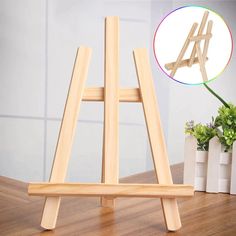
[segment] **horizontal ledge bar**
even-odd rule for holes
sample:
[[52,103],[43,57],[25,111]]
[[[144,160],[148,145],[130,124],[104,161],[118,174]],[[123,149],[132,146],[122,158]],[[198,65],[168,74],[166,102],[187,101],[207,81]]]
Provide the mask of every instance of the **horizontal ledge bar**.
[[[188,66],[189,62],[190,59],[184,59],[186,60],[182,60],[178,66],[179,67],[177,68],[182,67]],[[165,68],[168,70],[172,70],[176,62],[173,62],[165,64]],[[199,62],[199,61],[197,57],[195,57],[193,63],[194,64],[200,63]],[[205,59],[208,60],[208,57]]]
[[[120,89],[119,92],[119,101],[122,102],[141,102],[141,98],[140,89],[138,88],[128,88],[126,89]],[[83,95],[83,101],[104,101],[104,89],[103,87],[99,87],[97,88],[86,88]]]
[[209,34],[201,35],[194,36],[189,38],[190,41],[197,41],[209,39],[213,36],[212,35],[210,32]]
[[194,192],[193,186],[189,185],[179,185],[173,184],[169,185],[149,184],[107,184],[101,183],[95,184],[91,183],[87,184],[81,183],[30,183],[28,189],[28,194],[35,196],[86,196],[90,197],[99,196],[122,197],[141,197],[154,198],[158,197],[163,198],[188,197],[193,196]]

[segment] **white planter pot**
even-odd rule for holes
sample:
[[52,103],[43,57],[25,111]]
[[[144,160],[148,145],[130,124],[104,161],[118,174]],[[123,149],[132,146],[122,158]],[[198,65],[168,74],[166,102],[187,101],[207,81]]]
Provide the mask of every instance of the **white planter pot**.
[[223,192],[228,193],[230,192],[230,188],[231,174],[231,167],[232,153],[224,152],[222,153],[221,151],[220,155],[220,159],[219,166],[220,164],[219,175],[219,192]]
[[236,194],[236,140],[233,145],[232,155],[231,166],[231,177],[230,190],[230,194]]
[[209,152],[203,151],[197,151],[197,140],[191,136],[187,136],[185,139],[184,164],[184,184],[189,184],[193,185],[196,191],[204,191],[212,193],[219,193],[217,192],[236,194],[236,142],[234,143],[232,153],[222,152],[222,148],[220,143],[217,137],[211,138],[209,145]]
[[198,191],[205,191],[206,189],[206,184],[207,172],[208,156],[208,152],[206,151],[196,151],[196,159],[195,176],[194,189]]
[[206,184],[208,156],[208,152],[206,151],[197,151],[197,143],[195,138],[191,136],[187,136],[185,140],[185,148],[184,175],[184,184],[190,184],[194,186],[194,190],[199,191],[205,191],[206,189]]
[[234,143],[233,149],[233,153],[226,152],[222,152],[222,148],[220,143],[217,137],[214,137],[211,141],[210,139],[209,148],[208,160],[207,179],[207,186],[206,191],[212,193],[216,193],[220,192],[225,193],[230,193],[235,194],[236,192],[235,179],[235,172],[236,168],[235,167],[235,145]]

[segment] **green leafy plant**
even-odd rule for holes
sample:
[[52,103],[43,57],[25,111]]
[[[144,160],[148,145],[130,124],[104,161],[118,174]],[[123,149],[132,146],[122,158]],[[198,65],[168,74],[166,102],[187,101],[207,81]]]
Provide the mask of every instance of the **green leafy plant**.
[[194,121],[190,121],[185,124],[185,134],[189,134],[193,136],[197,139],[197,145],[198,145],[197,149],[203,151],[208,151],[209,145],[209,140],[215,136],[217,132],[216,131],[215,127],[211,124],[207,125],[198,124],[194,125]]
[[209,140],[215,136],[219,138],[220,143],[224,146],[226,152],[231,151],[233,144],[236,140],[236,106],[230,103],[228,103],[221,97],[216,93],[204,82],[204,85],[208,91],[220,101],[223,105],[218,110],[218,114],[216,118],[212,118],[212,122],[210,125],[206,125],[198,124],[194,125],[194,121],[187,122],[185,126],[185,133],[192,135],[197,139],[198,145],[198,150],[208,150],[209,144]]
[[233,142],[236,141],[236,106],[235,106],[232,104],[228,104],[229,106],[227,107],[223,106],[218,109],[218,115],[215,120],[215,127],[217,127],[217,136],[218,136],[221,143],[225,147],[225,151],[231,151],[232,149]]

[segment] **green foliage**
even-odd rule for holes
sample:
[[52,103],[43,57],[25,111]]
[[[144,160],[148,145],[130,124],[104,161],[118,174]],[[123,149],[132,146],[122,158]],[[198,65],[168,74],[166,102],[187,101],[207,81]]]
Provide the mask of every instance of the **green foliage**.
[[209,144],[209,140],[215,136],[219,138],[220,142],[224,147],[226,152],[227,151],[231,151],[234,141],[236,141],[236,106],[233,106],[235,105],[229,103],[226,108],[226,106],[222,105],[218,110],[218,114],[216,118],[212,118],[212,123],[208,125],[206,125],[198,124],[194,125],[194,121],[187,122],[185,126],[185,133],[188,134],[192,135],[197,139],[198,145],[198,150],[208,150]]
[[225,151],[229,151],[232,150],[232,146],[234,142],[235,140],[236,142],[236,106],[235,106],[232,104],[227,104],[230,106],[228,107],[223,106],[218,109],[218,115],[215,120],[215,126],[219,128],[218,129],[217,136],[218,136],[221,143],[222,144],[224,145],[225,149]]
[[185,123],[185,133],[188,134],[192,135],[197,139],[198,149],[198,150],[207,151],[208,151],[209,145],[209,140],[215,136],[217,132],[215,128],[212,124],[208,125],[196,124],[195,126],[193,121],[192,121]]
[[209,137],[217,135],[221,143],[224,147],[226,152],[227,151],[231,151],[234,141],[236,141],[236,106],[230,103],[228,103],[220,96],[215,92],[205,83],[204,84],[204,85],[209,92],[220,101],[223,105],[218,110],[218,114],[214,122],[214,117],[213,120],[214,125],[211,125],[210,129],[207,129],[210,127],[199,124],[194,126],[194,122],[193,121],[189,122],[186,123],[185,129],[185,133],[190,134],[197,138],[198,142],[199,149],[203,150],[207,150],[208,149],[207,142],[207,137]]

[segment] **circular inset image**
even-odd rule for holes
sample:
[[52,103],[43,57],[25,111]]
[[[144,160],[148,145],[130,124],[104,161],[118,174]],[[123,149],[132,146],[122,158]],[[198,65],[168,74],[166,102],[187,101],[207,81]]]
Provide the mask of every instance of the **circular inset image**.
[[158,26],[154,36],[153,45],[156,61],[164,72],[171,78],[179,82],[192,85],[206,83],[218,77],[225,69],[231,58],[233,47],[232,35],[229,28],[221,16],[212,10],[198,6],[184,6],[173,11],[166,16]]

